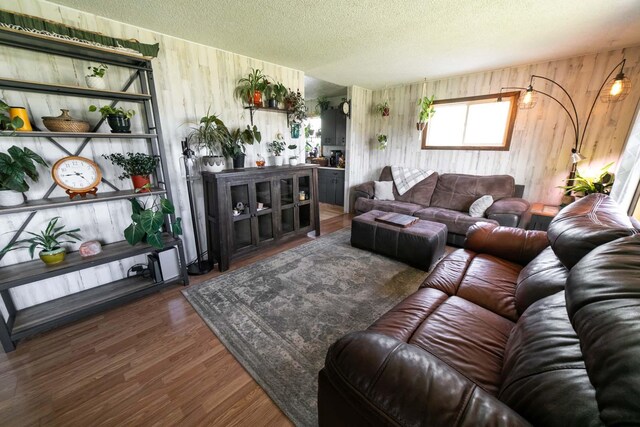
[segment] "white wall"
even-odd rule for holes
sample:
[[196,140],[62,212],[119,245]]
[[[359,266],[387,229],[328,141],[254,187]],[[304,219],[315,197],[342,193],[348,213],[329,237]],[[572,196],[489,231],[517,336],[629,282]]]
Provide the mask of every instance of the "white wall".
[[[134,38],[144,43],[160,43],[160,53],[153,63],[168,164],[174,195],[174,202],[186,228],[184,237],[188,258],[193,258],[195,254],[186,187],[180,176],[180,142],[189,131],[189,123],[195,123],[208,110],[217,114],[232,128],[249,124],[249,116],[233,96],[236,81],[252,67],[263,69],[265,73],[294,89],[304,90],[304,74],[300,71],[182,40],[49,3],[35,0],[0,0],[0,8],[41,17],[73,26],[122,38]],[[97,239],[106,243],[123,240],[122,230],[128,225],[130,210],[128,202],[112,202],[38,212],[28,229],[35,232],[53,216],[62,216],[65,226],[81,228],[84,239]],[[84,86],[87,62],[0,47],[0,77]],[[36,283],[11,290],[18,308],[30,305],[104,283],[122,277],[134,260],[114,263],[72,274],[44,283]],[[99,115],[87,112],[88,105],[99,100],[33,94],[0,90],[0,97],[7,100],[10,105],[26,105],[36,125],[43,129],[40,117],[59,114],[59,108],[69,108],[74,117],[87,119],[94,124]],[[129,181],[118,181],[119,171],[99,156],[105,153],[147,150],[145,141],[93,140],[82,154],[99,162],[106,178],[124,188],[131,188]],[[295,142],[303,153],[304,140],[291,141],[284,114],[256,113],[255,123],[263,133],[262,147],[248,147],[247,165],[252,165],[258,151],[267,156],[265,142],[272,140],[279,130],[285,135],[288,143]],[[13,144],[31,148],[52,164],[64,155],[44,139],[25,140],[3,138],[0,142],[0,150],[6,150]],[[8,242],[10,235],[1,233],[16,229],[28,214],[0,216],[0,248]],[[48,171],[41,170],[41,179],[28,194],[29,199],[40,198],[52,182]],[[128,74],[126,70],[110,67],[107,76],[108,86],[118,90]],[[0,266],[29,260],[28,251],[15,251],[0,259]],[[61,143],[71,151],[79,145],[78,140],[65,140]],[[199,219],[204,239],[203,205],[199,204]],[[139,114],[133,120],[133,130],[141,130]],[[65,195],[59,188],[52,196]],[[202,193],[200,187],[196,194],[201,201]],[[102,186],[99,191],[108,191]]]

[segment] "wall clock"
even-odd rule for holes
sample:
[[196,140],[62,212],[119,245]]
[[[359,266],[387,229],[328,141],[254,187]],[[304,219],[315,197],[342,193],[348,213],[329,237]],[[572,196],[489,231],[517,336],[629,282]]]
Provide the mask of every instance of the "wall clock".
[[343,114],[347,117],[350,118],[350,105],[351,101],[349,100],[348,102],[346,99],[341,103],[339,104],[339,108],[342,113]]
[[60,159],[53,165],[52,172],[52,176],[55,183],[64,189],[71,199],[78,195],[84,198],[89,194],[96,195],[98,184],[101,182],[102,174],[97,164],[89,159],[77,156],[69,156]]

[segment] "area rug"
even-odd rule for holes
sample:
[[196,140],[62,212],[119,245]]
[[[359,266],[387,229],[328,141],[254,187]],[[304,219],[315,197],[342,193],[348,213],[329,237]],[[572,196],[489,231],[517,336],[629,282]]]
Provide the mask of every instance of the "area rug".
[[295,424],[301,426],[317,425],[317,373],[322,368],[328,347],[338,338],[351,331],[365,329],[380,316],[417,289],[427,273],[386,257],[350,247],[350,229],[336,232],[182,291],[186,298],[227,348]]

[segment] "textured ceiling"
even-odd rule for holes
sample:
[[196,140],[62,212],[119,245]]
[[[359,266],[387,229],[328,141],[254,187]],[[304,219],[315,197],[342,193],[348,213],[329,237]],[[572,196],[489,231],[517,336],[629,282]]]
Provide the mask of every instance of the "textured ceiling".
[[166,34],[301,70],[313,77],[340,85],[357,85],[373,89],[402,83],[540,61],[640,44],[640,0],[395,0],[134,0],[54,0],[53,2]]

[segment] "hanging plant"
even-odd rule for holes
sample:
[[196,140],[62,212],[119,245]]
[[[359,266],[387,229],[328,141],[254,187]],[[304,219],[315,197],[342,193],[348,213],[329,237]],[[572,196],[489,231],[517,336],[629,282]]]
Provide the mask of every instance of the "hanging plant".
[[375,106],[375,110],[383,116],[381,117],[388,117],[390,113],[390,108],[389,103],[387,100],[382,103],[380,103]]
[[422,131],[429,120],[435,113],[435,109],[433,105],[435,96],[433,94],[431,97],[425,96],[419,99],[417,105],[421,108],[418,116],[417,129],[418,131]]
[[326,96],[321,96],[317,98],[317,103],[315,107],[316,113],[320,114],[324,111],[328,110],[330,103],[330,102]]
[[383,134],[377,134],[376,136],[378,144],[378,149],[381,150],[385,150],[387,147],[388,143],[388,139],[387,135]]

